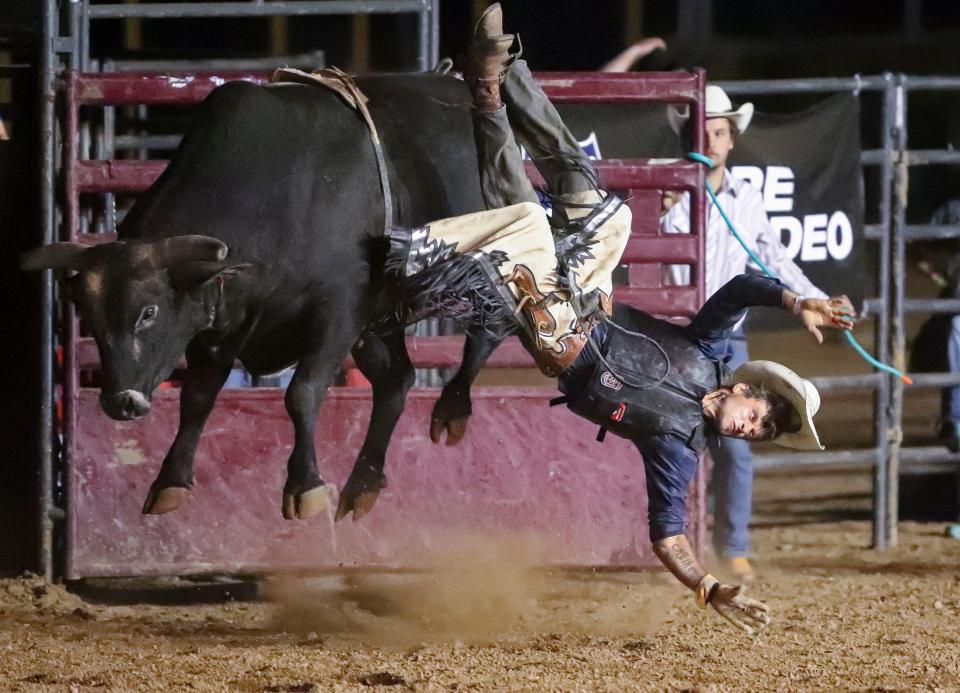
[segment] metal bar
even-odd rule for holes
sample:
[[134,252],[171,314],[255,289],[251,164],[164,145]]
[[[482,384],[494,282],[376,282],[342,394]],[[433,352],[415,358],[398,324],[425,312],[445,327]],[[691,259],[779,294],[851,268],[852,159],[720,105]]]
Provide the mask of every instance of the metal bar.
[[862,150],[860,158],[861,164],[865,166],[870,165],[883,165],[885,159],[889,154],[882,149],[871,149],[867,150]]
[[439,61],[440,44],[439,40],[440,34],[440,0],[427,0],[430,6],[431,27],[430,30],[430,63],[429,68],[432,69]]
[[[70,479],[76,452],[77,424],[77,408],[79,392],[79,370],[77,366],[77,344],[79,337],[78,323],[73,305],[68,301],[63,301],[61,308],[63,335],[63,384],[62,389],[63,441],[64,490],[66,508],[74,508],[77,490]],[[63,226],[65,241],[75,240],[79,226],[79,192],[77,188],[76,164],[79,133],[79,110],[77,73],[71,71],[66,74],[65,103],[65,123],[62,131],[63,149],[62,163],[63,177]],[[73,514],[68,512],[65,524],[65,552],[68,558],[65,573],[70,574],[69,558],[72,554],[77,529]]]
[[[36,492],[37,564],[39,573],[49,580],[53,578],[53,521],[51,513],[54,507],[53,493],[55,417],[54,394],[54,283],[52,270],[45,270],[41,276],[40,299],[40,350],[39,387],[38,464]],[[54,44],[57,32],[57,0],[48,0],[44,3],[41,34],[40,69],[40,108],[41,118],[39,147],[41,163],[40,199],[42,244],[46,245],[55,241],[55,189],[54,177],[55,155],[55,83],[57,58]]]
[[[265,83],[270,76],[253,70],[227,73],[132,74],[126,73],[95,74],[87,73],[78,75],[78,98],[83,105],[186,104],[198,102],[215,88],[227,81],[239,79],[256,83]],[[548,73],[536,74],[543,89],[552,100],[561,103],[630,103],[663,102],[692,103],[695,98],[695,79],[685,73],[630,73],[597,75],[577,73]]]
[[263,58],[229,58],[174,60],[113,60],[110,72],[204,72],[219,71],[249,73],[269,72],[281,65],[286,65],[299,68],[321,68],[325,66],[325,51],[318,50],[305,53],[281,56],[271,56]]
[[699,243],[695,235],[688,234],[672,234],[660,236],[631,235],[621,259],[622,264],[643,263],[692,264],[698,262],[698,249]]
[[956,453],[950,452],[947,448],[940,446],[929,446],[927,447],[908,447],[901,448],[901,457],[902,461],[913,463],[929,462],[934,460],[955,463],[960,463],[960,453]]
[[90,25],[89,10],[90,0],[80,0],[80,2],[74,2],[77,13],[77,22],[76,26],[79,31],[73,33],[77,48],[77,61],[73,67],[85,71],[89,69],[90,53]]
[[428,71],[432,66],[430,63],[430,32],[431,20],[429,16],[429,11],[422,8],[417,17],[418,22],[417,26],[418,40],[418,56],[417,58],[419,71],[424,72]]
[[882,224],[866,224],[864,227],[864,236],[865,240],[881,240],[884,230]]
[[268,77],[267,73],[245,72],[215,74],[207,73],[153,74],[125,74],[121,73],[101,74],[82,73],[77,75],[77,97],[80,104],[87,105],[193,104],[205,98],[212,90],[228,81],[241,80],[256,83],[267,83]]
[[841,465],[874,462],[876,454],[874,449],[867,448],[859,450],[846,450],[797,453],[774,453],[755,455],[753,464],[754,468],[760,470],[794,466],[799,467]]
[[[691,193],[691,230],[696,234],[698,245],[697,251],[698,257],[695,275],[696,298],[698,308],[706,301],[705,274],[705,242],[707,219],[705,184],[706,173],[702,165],[694,164],[697,169],[696,189]],[[706,121],[705,91],[706,85],[706,72],[702,69],[695,70],[697,99],[691,108],[694,120],[692,151],[704,153],[706,145],[705,137]]]
[[960,226],[954,225],[936,225],[932,224],[916,225],[911,225],[907,224],[904,229],[905,240],[909,241],[920,240],[936,240],[957,238],[960,237]]
[[743,80],[714,82],[730,94],[744,95],[839,92],[848,91],[880,91],[885,89],[885,78],[881,75],[873,76],[858,76],[842,78],[819,78],[776,80]]
[[158,150],[168,150],[177,148],[182,139],[182,135],[119,135],[114,138],[113,150],[129,150],[143,148]]
[[121,160],[93,161],[79,161],[75,163],[76,188],[79,192],[88,193],[127,192],[139,192],[147,189],[162,173],[169,162],[161,160]]
[[808,379],[822,392],[827,391],[840,391],[860,389],[875,389],[879,387],[881,382],[885,376],[878,372],[864,374],[835,376],[828,376],[812,377]]
[[566,103],[595,103],[612,104],[635,103],[684,103],[695,105],[697,98],[698,73],[674,72],[614,73],[537,72],[536,78],[551,100]]
[[[695,308],[699,309],[707,299],[705,284],[705,243],[707,216],[705,185],[706,173],[703,166],[696,164],[696,188],[690,192],[691,207],[690,230],[696,237],[697,262],[692,266],[695,292]],[[706,106],[705,102],[706,74],[702,68],[694,71],[696,100],[690,107],[694,127],[692,135],[693,141],[688,143],[692,151],[700,153],[705,152],[706,144]],[[705,532],[706,522],[706,497],[707,493],[705,467],[701,464],[695,479],[698,502],[696,508],[697,525]],[[697,543],[699,547],[698,558],[703,562],[706,558],[706,548],[708,541],[705,536],[699,536]]]
[[937,388],[955,386],[960,386],[960,373],[954,372],[946,372],[944,373],[926,373],[910,374],[913,381],[911,389],[924,388]]
[[960,312],[960,299],[903,299],[901,309],[904,313],[955,313]]
[[886,302],[884,298],[880,297],[876,297],[874,298],[870,298],[864,299],[863,304],[864,317],[871,315],[879,315],[886,310]]
[[[904,78],[902,74],[897,74],[894,88],[895,102],[894,141],[899,155],[894,169],[893,186],[893,228],[892,237],[893,249],[891,319],[892,355],[893,365],[900,370],[905,370],[906,359],[904,306],[906,287],[906,246],[903,231],[906,225],[907,194],[909,183],[909,171],[907,155],[908,136],[907,131],[907,95],[903,84]],[[898,379],[891,379],[891,394],[890,409],[892,422],[887,470],[886,532],[888,546],[895,547],[898,541],[899,450],[902,440],[903,398],[903,383]]]
[[908,91],[929,90],[945,91],[954,90],[960,90],[960,77],[954,76],[910,76],[905,79],[905,87]]
[[909,166],[941,165],[942,164],[955,164],[960,163],[960,151],[940,149],[926,149],[922,150],[910,150],[904,152]]
[[99,4],[90,6],[89,15],[91,20],[133,18],[193,18],[206,17],[227,18],[273,16],[340,15],[365,14],[392,14],[420,12],[424,6],[422,0],[295,0],[272,2],[206,2],[184,3],[173,2],[144,4]]
[[[891,231],[891,200],[893,180],[893,133],[895,101],[893,75],[886,72],[883,76],[884,84],[881,138],[886,155],[881,170],[881,190],[879,216],[882,233],[879,245],[878,287],[880,295],[874,302],[866,301],[865,306],[875,305],[872,313],[876,316],[875,351],[879,360],[886,363],[889,352],[890,261]],[[876,549],[886,548],[888,544],[886,519],[887,511],[887,469],[890,439],[888,429],[890,377],[882,376],[875,397],[875,417],[874,422],[875,456],[873,471],[873,509],[871,546]]]

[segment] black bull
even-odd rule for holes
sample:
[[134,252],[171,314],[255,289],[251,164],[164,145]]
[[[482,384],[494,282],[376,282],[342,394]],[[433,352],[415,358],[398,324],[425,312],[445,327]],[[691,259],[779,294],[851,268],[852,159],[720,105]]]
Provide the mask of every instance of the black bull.
[[[102,371],[101,405],[115,419],[131,419],[148,413],[153,391],[186,352],[187,366],[182,385],[179,430],[145,501],[144,513],[166,513],[182,505],[192,487],[194,454],[205,422],[236,358],[253,374],[265,374],[298,363],[284,400],[296,433],[281,505],[285,518],[307,518],[326,507],[329,494],[316,465],[313,434],[317,413],[341,363],[351,350],[357,365],[372,384],[373,408],[367,435],[349,479],[340,495],[337,519],[353,511],[355,520],[370,510],[386,480],[383,470],[386,448],[415,376],[400,329],[369,331],[367,327],[396,310],[394,294],[380,276],[388,244],[383,237],[384,206],[371,138],[362,119],[333,92],[310,84],[255,86],[237,81],[216,89],[201,106],[195,122],[166,171],[138,201],[118,229],[118,241],[90,248],[68,243],[49,245],[24,256],[24,269],[52,268],[69,277],[66,290],[98,346]],[[468,93],[463,83],[444,75],[374,76],[358,79],[382,138],[388,169],[396,224],[406,226],[482,209]],[[430,437],[453,444],[463,436],[470,411],[470,384],[498,341],[469,328],[463,363],[434,406]]]

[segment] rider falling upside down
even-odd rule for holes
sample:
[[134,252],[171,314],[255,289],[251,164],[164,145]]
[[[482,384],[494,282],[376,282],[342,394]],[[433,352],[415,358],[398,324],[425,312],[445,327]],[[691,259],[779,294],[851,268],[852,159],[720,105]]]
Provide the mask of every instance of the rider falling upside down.
[[[505,333],[519,329],[520,338],[544,374],[556,378],[573,411],[634,442],[643,453],[649,499],[650,535],[656,555],[679,580],[694,592],[699,606],[709,605],[748,634],[768,624],[767,605],[744,596],[740,586],[724,585],[701,568],[683,532],[687,489],[709,436],[724,435],[752,440],[772,440],[797,449],[822,450],[812,419],[820,404],[816,388],[785,367],[766,361],[748,362],[731,375],[724,366],[731,332],[750,305],[789,308],[820,342],[819,326],[852,327],[843,299],[804,299],[774,280],[741,274],[715,294],[687,327],[676,326],[622,305],[611,318],[612,271],[619,263],[630,234],[631,212],[617,197],[602,190],[586,156],[534,80],[525,62],[508,53],[515,37],[503,33],[499,4],[489,7],[478,24],[466,77],[474,93],[474,117],[482,188],[488,211],[439,220],[417,229],[393,230],[386,267],[410,301],[414,318],[445,311],[466,313],[490,331]],[[524,171],[515,135],[521,140],[547,182],[553,202],[553,216],[548,220]],[[610,388],[616,392],[618,417],[610,418]]]

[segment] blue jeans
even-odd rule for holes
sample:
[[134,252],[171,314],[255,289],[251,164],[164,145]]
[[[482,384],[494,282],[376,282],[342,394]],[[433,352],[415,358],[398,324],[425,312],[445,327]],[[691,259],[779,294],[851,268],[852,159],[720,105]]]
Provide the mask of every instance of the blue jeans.
[[[752,509],[753,462],[750,445],[746,440],[725,437],[714,437],[709,449],[713,461],[712,486],[714,497],[714,519],[713,540],[715,551],[725,557],[747,556],[750,549],[748,525]],[[738,330],[730,337],[729,346],[732,356],[727,365],[732,371],[749,360],[747,344],[742,330]],[[958,339],[958,358],[960,358],[960,339]]]
[[[953,373],[960,371],[960,315],[952,317],[947,347],[947,355],[949,371]],[[943,389],[943,395],[942,417],[953,423],[960,423],[960,386]]]

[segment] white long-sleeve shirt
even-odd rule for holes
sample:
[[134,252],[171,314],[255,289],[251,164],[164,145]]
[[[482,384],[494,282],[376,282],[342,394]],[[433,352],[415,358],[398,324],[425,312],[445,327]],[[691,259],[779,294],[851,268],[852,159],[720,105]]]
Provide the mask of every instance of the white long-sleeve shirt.
[[[719,203],[746,243],[777,278],[793,291],[805,297],[828,298],[826,294],[815,286],[789,257],[777,234],[772,227],[766,214],[761,193],[747,182],[733,176],[725,169],[721,188],[717,195]],[[707,198],[708,214],[704,257],[706,298],[712,295],[733,277],[743,273],[749,268],[753,271],[761,271],[740,245],[728,228],[712,201]],[[690,196],[686,193],[661,219],[661,233],[690,233]],[[690,267],[686,265],[666,265],[664,269],[663,283],[671,285],[685,285],[690,283]]]

